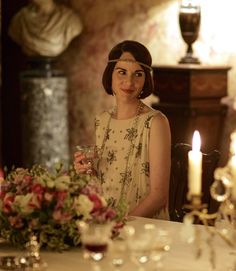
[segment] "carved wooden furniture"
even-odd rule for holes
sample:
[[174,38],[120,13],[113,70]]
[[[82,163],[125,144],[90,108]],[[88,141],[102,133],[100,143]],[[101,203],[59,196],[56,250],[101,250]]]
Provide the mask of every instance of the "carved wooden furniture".
[[191,65],[176,65],[172,66],[153,66],[153,72],[155,93],[159,98],[161,102],[151,105],[156,109],[160,110],[168,117],[170,124],[172,136],[172,143],[182,142],[191,143],[194,130],[199,130],[202,141],[202,150],[207,152],[216,149],[220,149],[221,137],[221,133],[223,129],[225,116],[227,111],[227,107],[220,103],[221,98],[227,95],[227,74],[230,67],[226,66],[213,66]]

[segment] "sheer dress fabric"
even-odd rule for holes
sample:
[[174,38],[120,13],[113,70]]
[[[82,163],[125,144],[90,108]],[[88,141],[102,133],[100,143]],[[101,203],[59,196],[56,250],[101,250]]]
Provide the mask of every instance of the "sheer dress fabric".
[[[141,201],[145,198],[148,193],[150,188],[149,175],[149,158],[148,149],[149,143],[151,122],[156,114],[162,114],[158,111],[152,110],[148,112],[141,114],[138,119],[137,125],[134,125],[135,117],[123,120],[118,120],[110,116],[110,113],[106,111],[97,116],[95,120],[96,136],[96,144],[98,148],[101,148],[103,144],[104,138],[108,125],[110,119],[108,138],[105,143],[99,163],[98,170],[99,179],[100,179],[104,195],[108,199],[113,201],[116,205],[122,195],[129,207],[130,212]],[[164,219],[169,219],[167,208],[157,211],[154,217]],[[126,170],[127,159],[129,160],[128,165],[127,174],[125,174]],[[133,144],[131,149],[131,144]],[[129,156],[129,151],[131,151]]]

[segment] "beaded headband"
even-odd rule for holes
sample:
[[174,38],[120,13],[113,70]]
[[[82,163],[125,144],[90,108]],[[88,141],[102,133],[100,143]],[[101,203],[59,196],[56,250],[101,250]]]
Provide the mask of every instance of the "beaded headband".
[[146,64],[135,60],[129,59],[116,59],[112,60],[109,60],[108,63],[111,63],[121,61],[125,62],[138,63],[140,65],[145,67],[149,69],[150,72],[152,72],[152,67]]

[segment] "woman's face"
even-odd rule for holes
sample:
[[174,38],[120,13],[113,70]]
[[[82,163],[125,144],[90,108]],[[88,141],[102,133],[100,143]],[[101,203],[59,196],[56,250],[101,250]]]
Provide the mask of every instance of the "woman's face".
[[128,52],[124,52],[121,56],[119,61],[117,61],[112,74],[112,89],[114,93],[117,97],[125,97],[129,99],[137,98],[142,90],[145,82],[145,78],[146,76],[144,71],[140,64],[138,64],[132,54]]

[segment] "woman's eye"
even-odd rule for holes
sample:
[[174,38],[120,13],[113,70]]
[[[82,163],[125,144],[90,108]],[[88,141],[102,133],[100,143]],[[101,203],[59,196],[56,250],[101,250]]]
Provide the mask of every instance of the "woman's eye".
[[143,76],[143,72],[138,72],[134,74],[136,75],[134,76],[138,77],[142,77]]
[[123,70],[120,70],[117,72],[121,75],[125,75],[127,73]]

